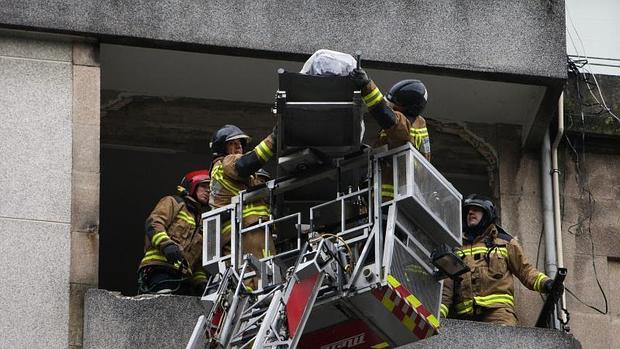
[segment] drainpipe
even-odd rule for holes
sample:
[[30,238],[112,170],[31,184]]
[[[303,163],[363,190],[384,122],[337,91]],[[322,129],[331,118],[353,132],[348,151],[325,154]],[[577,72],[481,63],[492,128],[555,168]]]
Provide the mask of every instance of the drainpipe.
[[[559,172],[558,159],[558,154],[557,150],[564,132],[564,119],[563,92],[558,99],[558,128],[555,140],[554,140],[551,151],[552,171],[553,202],[555,237],[557,264],[557,268],[561,268],[564,267],[563,256],[563,249],[560,204]],[[560,304],[562,310],[566,305],[566,300],[565,293],[563,293]],[[560,315],[562,322],[566,323],[566,313],[560,309]]]
[[[551,161],[551,149],[549,129],[547,129],[543,140],[543,144],[541,150],[541,163],[542,197],[543,228],[545,247],[545,272],[549,277],[554,278],[557,272],[557,264],[555,238],[553,202],[552,180]],[[560,328],[560,324],[556,316],[554,317],[552,326],[555,330]]]
[[553,199],[552,182],[551,157],[551,148],[549,130],[546,131],[541,152],[541,167],[542,189],[542,202],[543,224],[543,228],[545,247],[545,272],[549,277],[554,278],[557,271],[557,266],[554,223]]

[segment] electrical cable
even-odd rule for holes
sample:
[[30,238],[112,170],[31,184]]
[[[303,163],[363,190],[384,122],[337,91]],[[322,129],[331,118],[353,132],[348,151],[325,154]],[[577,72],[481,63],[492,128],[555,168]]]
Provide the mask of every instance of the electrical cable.
[[[620,62],[620,59],[613,58],[609,58],[599,57],[588,56],[589,59],[605,60],[612,61],[616,61]],[[582,56],[576,55],[570,55],[570,54],[567,56],[572,57],[580,57]]]
[[[576,45],[570,32],[570,28],[567,27],[567,33],[575,51],[580,59],[580,61],[582,56],[585,62],[580,68],[587,72],[591,75],[594,80],[595,84],[600,96],[602,103],[598,100],[592,91],[589,84],[587,84],[588,90],[594,99],[615,119],[620,123],[620,118],[608,107],[604,99],[602,92],[595,75],[588,69],[584,66],[588,63],[588,57],[586,53],[585,47],[577,29],[575,25],[568,7],[567,6],[566,12],[569,22],[578,39],[582,49],[583,55],[580,54],[578,49]],[[581,73],[585,77],[583,78],[587,80],[585,73]],[[567,57],[570,62],[571,58],[567,55]],[[569,70],[570,72],[570,65]]]
[[[353,257],[352,251],[350,247],[346,241],[341,237],[335,234],[328,233],[324,233],[320,235],[322,238],[326,238],[328,239],[333,237],[334,238],[341,241],[348,251],[348,253],[350,261],[352,261]],[[341,265],[341,266],[345,271],[350,272],[351,266],[350,262],[345,266]],[[336,259],[339,263],[340,265],[340,262],[337,257]]]
[[580,298],[567,287],[565,287],[566,292],[570,294],[573,297],[579,302],[585,306],[594,310],[601,314],[605,315],[609,313],[608,312],[607,304],[606,302],[606,307],[604,312],[597,308],[588,304],[580,299]]
[[[592,193],[589,188],[587,176],[581,171],[585,171],[585,114],[582,108],[589,106],[583,102],[583,95],[581,94],[580,83],[582,80],[586,85],[588,90],[600,106],[601,103],[592,92],[590,85],[585,74],[579,72],[578,64],[582,64],[581,68],[587,64],[587,59],[585,62],[574,61],[568,57],[568,70],[575,75],[575,86],[577,98],[579,103],[581,120],[581,148],[579,153],[568,135],[564,135],[568,144],[574,155],[575,179],[580,190],[580,200],[584,201],[584,194],[587,194],[587,198],[588,204],[585,213],[583,217],[579,217],[576,223],[568,227],[568,232],[574,236],[587,235],[590,240],[591,249],[592,265],[596,282],[601,293],[605,304],[605,312],[599,309],[582,301],[580,298],[567,288],[566,289],[568,293],[581,303],[594,310],[602,314],[607,314],[609,310],[607,297],[603,289],[599,279],[595,261],[595,251],[591,227],[596,205],[596,201]],[[602,101],[603,100],[602,93],[594,75],[588,71],[588,72],[594,79]],[[620,121],[606,106],[606,104],[601,104],[607,111]],[[587,232],[584,228],[584,224],[587,220]],[[573,125],[572,114],[571,116],[571,126]]]
[[[588,62],[587,58],[585,59],[574,60],[569,56],[567,56],[568,71],[576,76],[577,83],[578,85],[579,80],[583,81],[586,85],[588,91],[592,97],[596,102],[596,104],[586,104],[586,106],[598,106],[602,109],[597,114],[601,115],[608,112],[616,121],[620,122],[620,119],[607,104],[604,98],[602,89],[601,89],[595,74],[594,74],[585,66],[588,64],[593,64]],[[578,92],[580,105],[583,105],[583,96]],[[593,90],[592,86],[596,87],[599,97],[596,96]],[[594,81],[594,83],[590,82],[586,73],[590,75]]]
[[[540,250],[542,242],[542,238],[544,231],[544,225],[541,229],[539,236],[537,248],[536,259],[536,269],[539,270],[539,260]],[[542,301],[544,302],[545,299],[542,293],[539,293],[539,297],[540,296]]]

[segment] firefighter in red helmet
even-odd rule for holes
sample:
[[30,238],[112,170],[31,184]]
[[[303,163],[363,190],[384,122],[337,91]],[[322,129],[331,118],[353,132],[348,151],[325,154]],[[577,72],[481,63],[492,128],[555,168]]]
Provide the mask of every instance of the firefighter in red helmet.
[[169,293],[189,295],[201,295],[208,280],[202,266],[202,237],[201,216],[208,208],[208,200],[210,193],[210,176],[208,170],[200,170],[187,173],[177,188],[179,194],[162,197],[147,219],[145,224],[146,232],[145,252],[139,267],[139,293]]

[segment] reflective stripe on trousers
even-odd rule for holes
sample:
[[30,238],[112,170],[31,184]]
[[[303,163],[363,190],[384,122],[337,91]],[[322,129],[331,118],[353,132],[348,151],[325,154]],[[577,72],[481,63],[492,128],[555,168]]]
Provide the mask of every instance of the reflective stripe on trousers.
[[474,296],[474,300],[467,300],[463,302],[459,303],[455,306],[456,313],[460,315],[465,314],[472,314],[473,312],[474,305],[485,307],[490,307],[494,305],[501,304],[506,304],[514,307],[514,296],[507,294],[492,294],[485,296]]

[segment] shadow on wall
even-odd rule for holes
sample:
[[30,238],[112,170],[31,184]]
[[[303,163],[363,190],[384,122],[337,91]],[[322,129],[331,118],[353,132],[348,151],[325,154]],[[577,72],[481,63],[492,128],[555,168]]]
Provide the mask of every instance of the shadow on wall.
[[144,223],[146,218],[161,197],[174,193],[183,175],[189,171],[210,166],[210,154],[201,154],[181,152],[160,152],[118,147],[103,146],[101,150],[101,193],[99,271],[99,287],[108,290],[120,291],[125,295],[135,295],[137,291],[137,268],[143,253],[143,247],[145,236]]

